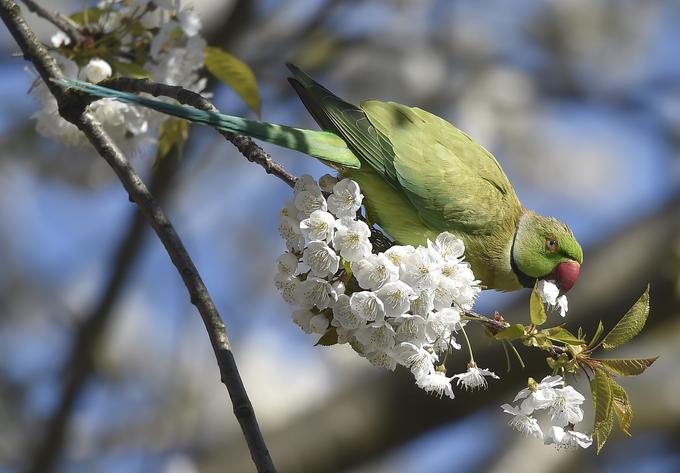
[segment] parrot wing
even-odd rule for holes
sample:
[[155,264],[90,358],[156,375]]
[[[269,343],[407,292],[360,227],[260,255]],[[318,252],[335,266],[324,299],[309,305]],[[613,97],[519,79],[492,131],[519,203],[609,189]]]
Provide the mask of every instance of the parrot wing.
[[295,77],[291,82],[315,120],[324,128],[340,135],[354,152],[372,168],[347,171],[349,176],[357,180],[366,193],[369,215],[399,242],[422,243],[424,238],[434,234],[421,225],[421,221],[430,229],[452,231],[470,235],[491,233],[510,216],[519,215],[521,206],[512,186],[494,157],[467,135],[443,119],[422,110],[390,102],[370,101],[363,102],[360,108],[342,100],[294,66],[289,65]]
[[394,162],[384,167],[394,169],[399,186],[427,225],[440,231],[456,231],[468,234],[489,234],[510,217],[518,217],[521,211],[521,205],[511,184],[495,158],[485,149],[466,134],[448,122],[426,111],[390,102],[367,101],[360,104],[374,128],[389,140],[394,151]]

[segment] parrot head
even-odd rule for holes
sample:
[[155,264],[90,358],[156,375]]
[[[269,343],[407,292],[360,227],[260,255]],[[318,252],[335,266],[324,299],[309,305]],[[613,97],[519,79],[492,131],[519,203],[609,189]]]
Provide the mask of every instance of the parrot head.
[[512,266],[523,285],[531,287],[536,279],[554,280],[562,292],[567,292],[573,287],[579,275],[583,257],[582,249],[568,226],[551,217],[544,217],[526,209],[519,222],[513,243],[512,252]]

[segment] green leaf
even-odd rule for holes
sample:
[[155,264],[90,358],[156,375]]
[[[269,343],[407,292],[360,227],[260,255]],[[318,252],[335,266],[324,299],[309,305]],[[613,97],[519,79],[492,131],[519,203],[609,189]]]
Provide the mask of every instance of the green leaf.
[[99,19],[105,12],[103,9],[97,8],[86,8],[85,10],[75,13],[69,16],[70,20],[78,24],[83,25],[90,23],[97,22]]
[[189,127],[189,123],[188,121],[176,118],[169,118],[161,124],[157,156],[157,161],[167,156],[174,147],[181,149],[188,137]]
[[530,300],[530,316],[532,324],[539,326],[546,322],[547,318],[547,314],[543,303],[538,292],[536,283],[532,292]]
[[317,345],[326,346],[330,346],[334,345],[338,343],[338,335],[335,327],[331,327],[329,330],[324,333],[314,346],[319,346]]
[[541,331],[546,334],[547,338],[551,340],[564,343],[570,345],[585,345],[586,341],[577,337],[564,327],[554,327]]
[[151,74],[147,71],[141,66],[135,63],[131,62],[125,62],[110,58],[106,58],[107,61],[111,66],[114,72],[121,76],[125,77],[129,77],[141,79],[146,79],[151,77]]
[[628,342],[638,334],[644,326],[649,313],[649,284],[644,293],[609,333],[605,337],[602,342],[602,347],[606,350],[615,348]]
[[214,47],[207,47],[205,50],[206,54],[205,63],[207,70],[217,78],[228,85],[244,100],[247,105],[259,115],[261,110],[261,98],[254,73],[249,66],[234,56],[220,48]]
[[607,373],[601,370],[595,370],[595,377],[591,382],[591,388],[593,403],[593,408],[595,415],[595,421],[593,431],[593,437],[596,443],[598,453],[600,452],[612,430],[613,424],[613,417],[612,413],[613,407],[613,398],[611,381],[613,381]]
[[655,357],[653,358],[629,359],[612,359],[596,360],[615,375],[624,376],[635,376],[641,374],[659,358]]
[[604,331],[604,326],[602,322],[603,321],[599,321],[598,326],[594,335],[587,347],[589,349],[595,346],[599,341]]
[[616,415],[620,429],[625,435],[632,436],[630,429],[632,424],[633,412],[631,405],[626,392],[622,386],[612,379],[610,383],[612,389],[613,401],[612,408],[613,406],[613,411]]
[[521,324],[516,324],[510,326],[499,332],[494,336],[495,339],[500,340],[515,340],[520,338],[524,335],[525,331],[525,327]]

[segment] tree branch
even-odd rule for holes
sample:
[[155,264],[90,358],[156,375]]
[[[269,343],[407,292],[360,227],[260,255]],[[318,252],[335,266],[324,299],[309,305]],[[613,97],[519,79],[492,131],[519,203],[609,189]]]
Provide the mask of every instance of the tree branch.
[[84,36],[80,32],[69,20],[57,12],[52,12],[35,3],[33,0],[22,0],[22,1],[30,11],[45,19],[54,25],[68,36],[72,43],[76,44],[80,43],[84,40]]
[[254,462],[259,472],[275,472],[274,466],[263,438],[252,406],[238,371],[227,334],[226,327],[215,306],[203,281],[171,223],[142,180],[102,127],[84,108],[82,103],[72,94],[67,94],[51,79],[61,79],[62,75],[55,61],[29,28],[22,16],[20,9],[14,0],[0,0],[0,15],[23,53],[25,59],[30,60],[58,102],[60,113],[83,132],[102,158],[111,166],[131,198],[135,202],[158,236],[181,276],[190,295],[191,302],[197,307],[208,333],[219,367],[222,381],[227,387],[232,403],[234,413],[240,425]]
[[[183,104],[189,105],[199,109],[214,112],[220,111],[202,95],[179,86],[174,86],[150,81],[145,79],[123,78],[115,78],[104,81],[101,85],[124,92],[139,93],[147,93],[157,97],[161,96],[171,98]],[[231,143],[250,161],[259,165],[268,173],[277,177],[291,187],[293,187],[297,178],[276,161],[249,137],[226,132],[218,131]]]

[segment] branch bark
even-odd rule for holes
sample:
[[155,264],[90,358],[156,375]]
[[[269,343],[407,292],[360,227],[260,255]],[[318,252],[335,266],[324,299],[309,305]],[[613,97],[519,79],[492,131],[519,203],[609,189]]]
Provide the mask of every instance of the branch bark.
[[209,336],[221,374],[221,380],[227,387],[232,403],[234,413],[240,425],[249,448],[252,459],[259,472],[274,472],[275,468],[263,438],[252,406],[242,381],[232,352],[225,325],[214,304],[202,279],[173,226],[138,174],[100,125],[85,109],[83,103],[72,94],[67,94],[51,79],[61,79],[62,75],[55,61],[38,40],[23,18],[20,9],[14,0],[0,0],[0,15],[23,53],[25,59],[30,60],[58,102],[61,115],[79,128],[101,156],[115,172],[133,202],[135,202],[160,239],[189,292],[191,301],[199,311]]

